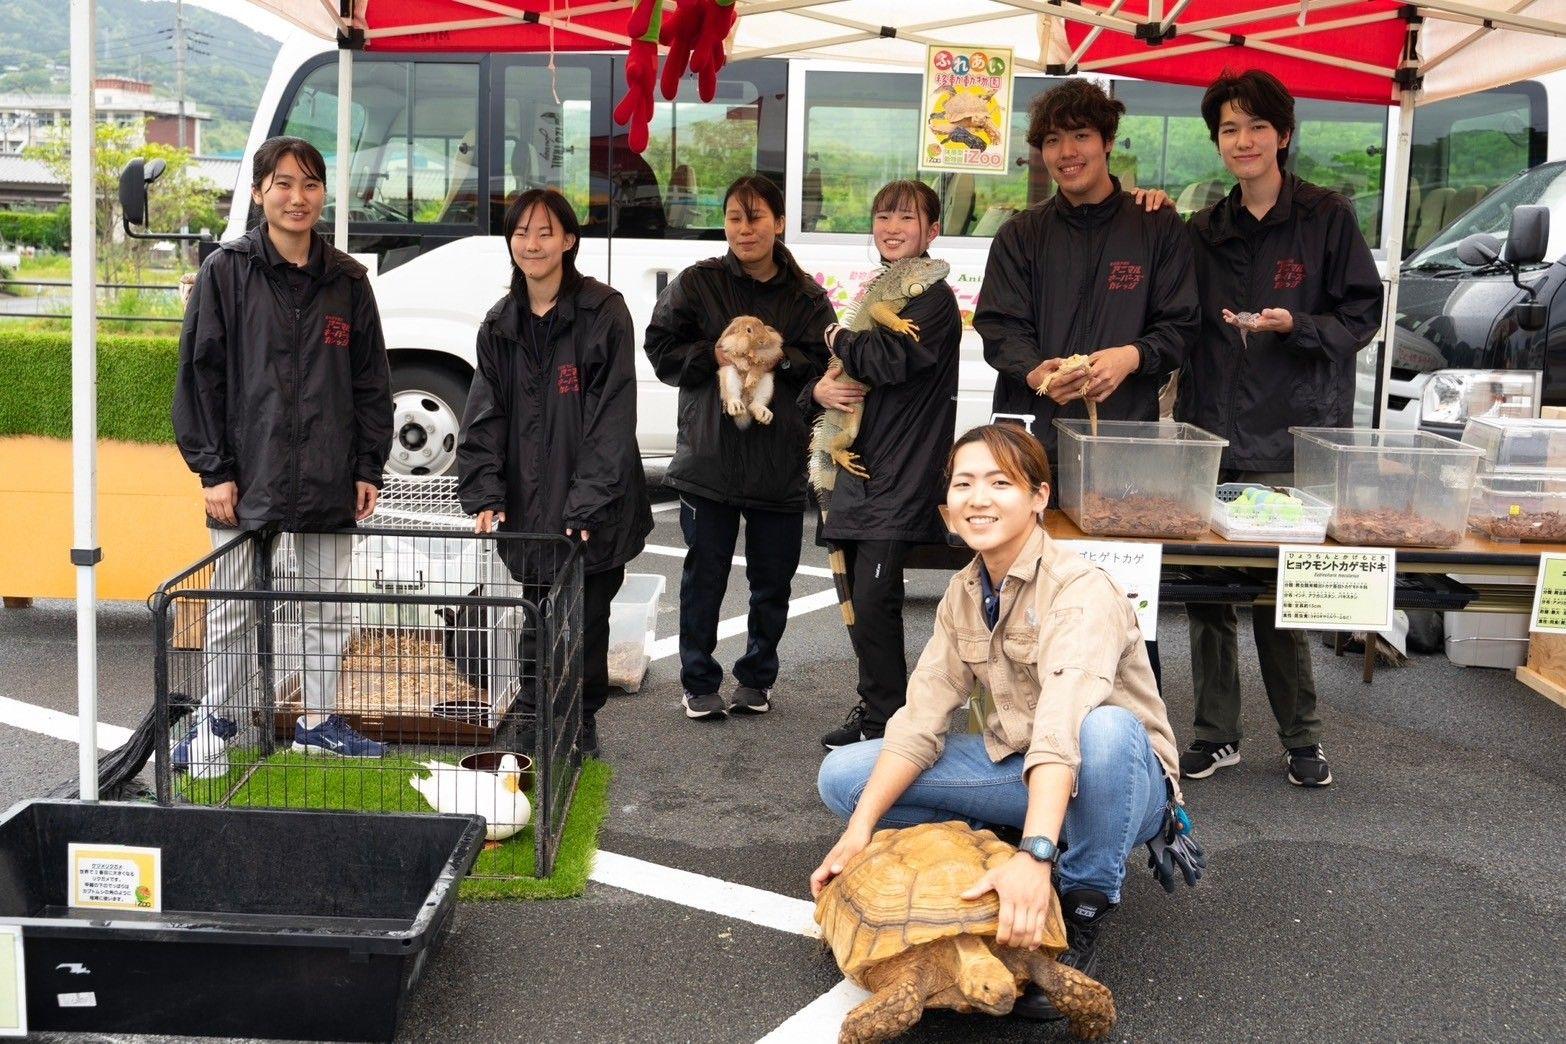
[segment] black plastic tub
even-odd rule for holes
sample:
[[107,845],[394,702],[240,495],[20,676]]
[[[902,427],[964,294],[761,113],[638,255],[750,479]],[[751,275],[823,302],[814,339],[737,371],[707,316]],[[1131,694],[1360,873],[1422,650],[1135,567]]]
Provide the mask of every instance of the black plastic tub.
[[[16,805],[0,819],[0,923],[23,926],[29,1030],[345,1040],[391,1040],[404,1004],[452,920],[459,887],[484,842],[484,821],[478,816],[368,814],[37,800]],[[162,852],[163,910],[157,913],[69,909],[67,901],[67,845],[73,842],[158,847]]]

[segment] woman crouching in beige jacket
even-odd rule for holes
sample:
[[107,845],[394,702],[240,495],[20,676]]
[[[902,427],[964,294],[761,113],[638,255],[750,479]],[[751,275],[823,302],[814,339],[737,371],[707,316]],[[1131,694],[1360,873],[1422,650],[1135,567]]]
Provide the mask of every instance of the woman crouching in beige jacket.
[[[970,430],[956,442],[948,462],[947,523],[978,555],[954,576],[937,610],[934,633],[909,681],[907,704],[889,720],[884,739],[856,743],[828,754],[818,774],[821,797],[848,827],[810,879],[816,895],[881,828],[951,820],[1022,831],[1021,851],[965,894],[972,898],[994,889],[1001,902],[998,942],[1037,947],[1043,936],[1054,864],[1072,950],[1061,958],[1090,976],[1102,920],[1118,905],[1131,849],[1159,835],[1180,799],[1176,745],[1132,606],[1109,576],[1051,540],[1041,523],[1052,477],[1042,446],[1019,426],[991,425]],[[953,715],[973,697],[981,713],[983,733],[946,736]]]

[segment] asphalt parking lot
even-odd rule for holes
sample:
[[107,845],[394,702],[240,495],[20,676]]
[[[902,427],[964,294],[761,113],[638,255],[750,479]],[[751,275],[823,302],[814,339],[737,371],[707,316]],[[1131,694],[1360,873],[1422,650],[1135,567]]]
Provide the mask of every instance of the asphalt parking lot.
[[[1186,789],[1212,867],[1199,888],[1166,896],[1136,862],[1103,948],[1099,975],[1114,992],[1120,1014],[1114,1040],[1559,1040],[1566,1017],[1566,713],[1499,671],[1460,668],[1429,655],[1362,685],[1356,661],[1313,648],[1335,785],[1315,793],[1288,786],[1259,675],[1247,675],[1242,765]],[[640,695],[614,697],[599,720],[605,756],[617,769],[598,878],[578,901],[467,904],[408,1010],[401,1039],[453,1041],[826,1041],[851,999],[829,954],[807,934],[808,875],[838,834],[813,789],[822,734],[852,705],[855,670],[847,637],[826,593],[825,556],[807,541],[795,597],[772,714],[711,724],[688,721],[680,711],[677,656],[657,660]],[[30,609],[0,610],[0,697],[33,707],[75,712],[73,606],[42,601]],[[131,727],[151,702],[151,636],[145,607],[113,604],[101,612],[101,722]],[[73,744],[38,733],[40,718],[0,702],[0,773],[0,802],[38,795],[76,770]],[[1069,1040],[1062,1028],[932,1012],[907,1040]],[[1192,707],[1184,612],[1169,605],[1159,622],[1166,696],[1178,738],[1188,740]],[[659,510],[649,550],[630,569],[668,577],[657,636],[676,634],[680,539],[676,511]],[[907,622],[910,661],[929,633],[944,574],[911,573]],[[737,565],[722,616],[743,618],[747,593]],[[743,651],[743,636],[719,642],[725,667]]]

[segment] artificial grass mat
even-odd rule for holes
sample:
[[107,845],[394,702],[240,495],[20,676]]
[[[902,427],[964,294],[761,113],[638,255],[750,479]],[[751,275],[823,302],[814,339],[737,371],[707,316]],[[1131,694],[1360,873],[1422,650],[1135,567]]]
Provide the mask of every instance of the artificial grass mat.
[[[174,439],[170,409],[178,365],[178,338],[101,333],[98,338],[98,402],[100,438],[143,443],[172,443]],[[0,334],[0,436],[38,436],[61,439],[72,437],[71,335],[67,332],[6,330]]]
[[[455,758],[415,758],[392,754],[373,763],[316,757],[283,750],[263,759],[256,750],[231,750],[229,774],[210,780],[179,779],[179,793],[188,800],[200,804],[221,804],[240,773],[259,762],[263,762],[226,803],[230,808],[275,807],[382,812],[430,812],[434,810],[409,783],[410,777],[428,775],[419,761],[438,760],[455,762]],[[584,892],[597,846],[598,828],[607,813],[612,768],[605,762],[590,758],[582,763],[551,877],[539,879],[532,876],[536,864],[533,823],[492,850],[481,851],[471,874],[461,885],[462,899],[556,899],[577,897]],[[537,786],[528,796],[537,816]]]

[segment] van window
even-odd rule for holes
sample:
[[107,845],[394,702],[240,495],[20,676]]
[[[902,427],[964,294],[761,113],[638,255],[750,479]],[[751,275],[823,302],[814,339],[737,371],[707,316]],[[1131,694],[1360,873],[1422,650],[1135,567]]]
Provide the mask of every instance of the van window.
[[[474,63],[383,61],[355,61],[350,179],[352,220],[367,222],[431,224],[472,224],[478,221],[479,167],[477,161],[478,65]],[[328,183],[334,182],[336,159],[337,69],[335,59],[316,67],[296,90],[281,132],[305,138],[320,148],[328,162]]]
[[1015,78],[1010,150],[1005,176],[918,172],[914,147],[920,136],[922,76],[914,73],[865,73],[810,71],[805,78],[805,168],[801,222],[802,231],[869,234],[872,222],[870,205],[876,191],[890,180],[917,178],[934,187],[942,200],[942,231],[945,236],[992,235],[1013,214],[1047,197],[1051,188],[1037,153],[1026,144],[1027,108],[1033,97],[1057,81],[1044,77]]
[[[499,167],[501,174],[491,188],[492,233],[500,234],[499,222],[509,201],[524,191],[550,187],[564,194],[581,220],[586,222],[592,200],[594,140],[592,130],[592,108],[595,74],[603,78],[592,65],[579,65],[562,56],[553,74],[542,60],[527,58],[512,59],[500,67],[501,125]],[[602,226],[592,230],[584,227],[584,235],[602,234]]]
[[713,102],[701,102],[695,78],[683,78],[675,101],[666,103],[658,93],[644,157],[663,193],[656,204],[662,208],[665,238],[722,239],[724,226],[722,199],[728,184],[759,169],[763,111],[766,100],[756,82],[736,77],[730,68],[719,81]]
[[1549,207],[1551,218],[1546,259],[1558,259],[1566,248],[1566,164],[1552,163],[1534,168],[1500,187],[1442,231],[1422,250],[1407,262],[1407,267],[1420,271],[1447,271],[1467,268],[1456,257],[1456,247],[1467,236],[1478,233],[1494,235],[1504,243],[1509,233],[1512,212],[1519,205],[1543,205]]
[[[1110,167],[1126,187],[1161,188],[1170,195],[1184,218],[1222,199],[1235,183],[1217,152],[1200,109],[1204,88],[1124,80],[1114,81],[1113,94],[1127,105]],[[1296,132],[1290,148],[1289,167],[1303,179],[1341,193],[1354,204],[1362,232],[1373,247],[1379,244],[1387,124],[1385,110],[1374,105],[1296,100]]]
[[1405,246],[1410,253],[1431,243],[1451,223],[1490,194],[1500,183],[1547,159],[1547,97],[1542,84],[1527,81],[1417,107],[1411,148],[1408,216],[1405,225]]

